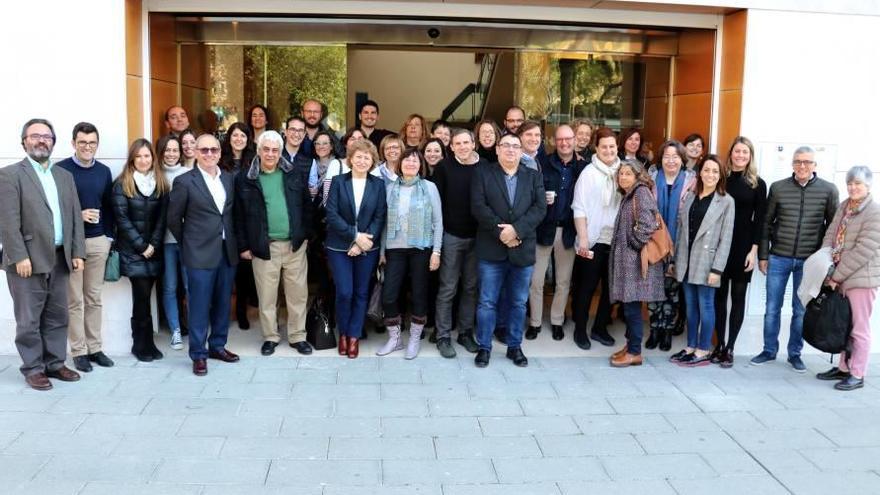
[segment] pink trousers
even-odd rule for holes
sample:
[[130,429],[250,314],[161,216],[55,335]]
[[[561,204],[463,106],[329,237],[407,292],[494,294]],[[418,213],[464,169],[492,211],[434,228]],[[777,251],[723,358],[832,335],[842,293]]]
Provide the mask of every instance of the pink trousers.
[[874,302],[878,288],[854,288],[846,290],[846,296],[851,306],[853,327],[850,339],[852,349],[848,366],[846,362],[846,353],[842,354],[840,358],[839,369],[843,371],[849,371],[854,377],[863,378],[866,372],[871,346],[871,335],[870,320]]

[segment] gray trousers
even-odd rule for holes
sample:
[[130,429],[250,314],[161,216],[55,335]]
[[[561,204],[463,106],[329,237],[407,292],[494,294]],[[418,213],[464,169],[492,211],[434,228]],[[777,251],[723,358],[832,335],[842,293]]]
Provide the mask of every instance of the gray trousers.
[[475,239],[460,238],[448,233],[444,233],[443,238],[438,293],[436,301],[436,313],[435,320],[438,338],[448,338],[453,328],[453,303],[458,290],[459,281],[461,281],[462,291],[460,295],[457,317],[458,323],[456,328],[460,331],[473,331],[477,298],[477,259],[475,251]]
[[51,273],[33,274],[27,278],[23,278],[18,275],[13,264],[8,266],[6,276],[8,285],[13,302],[14,315],[16,320],[16,346],[23,363],[19,370],[26,376],[37,373],[56,370],[62,367],[66,358],[68,331],[68,313],[67,290],[69,274],[63,250],[58,249],[56,253],[56,261]]

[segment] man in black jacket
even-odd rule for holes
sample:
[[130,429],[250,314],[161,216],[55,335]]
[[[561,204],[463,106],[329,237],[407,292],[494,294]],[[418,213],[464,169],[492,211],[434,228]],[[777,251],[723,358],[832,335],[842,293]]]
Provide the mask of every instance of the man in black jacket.
[[810,146],[802,146],[795,150],[792,163],[793,173],[791,177],[774,182],[770,188],[764,226],[758,253],[759,268],[766,277],[766,304],[763,335],[764,341],[763,352],[751,359],[751,364],[758,365],[775,360],[779,346],[780,316],[785,290],[790,275],[793,279],[792,300],[792,313],[788,346],[788,361],[796,372],[805,372],[806,368],[800,356],[803,345],[802,325],[805,309],[796,295],[802,278],[804,261],[821,247],[826,229],[833,219],[838,203],[838,192],[835,185],[816,176],[815,152]]
[[471,186],[471,211],[478,224],[476,243],[480,289],[477,313],[477,338],[480,348],[475,358],[476,367],[486,367],[489,362],[493,332],[496,322],[496,306],[502,286],[507,286],[511,304],[510,312],[508,316],[507,355],[517,366],[527,366],[528,362],[520,347],[530,280],[535,261],[536,229],[543,219],[546,209],[546,199],[540,173],[521,165],[522,144],[518,136],[509,134],[501,137],[496,147],[499,163],[476,169]]
[[287,329],[289,345],[302,354],[312,354],[312,348],[305,340],[305,326],[308,291],[307,284],[307,243],[311,222],[311,199],[307,185],[293,169],[293,164],[281,158],[282,138],[276,131],[265,131],[257,141],[257,156],[246,173],[238,175],[236,179],[236,231],[240,258],[253,261],[253,268],[260,309],[260,320],[264,341],[261,352],[264,356],[272,355],[280,340],[277,324],[277,299],[279,282],[283,279],[285,299],[288,312]]
[[[177,177],[169,199],[167,226],[180,246],[182,262],[186,269],[188,284],[189,355],[193,362],[193,373],[200,377],[207,374],[207,357],[227,362],[238,362],[239,356],[225,349],[228,333],[231,291],[238,259],[233,218],[234,188],[232,175],[221,171],[218,165],[221,156],[219,141],[211,135],[203,134],[196,140],[196,166],[190,171]],[[207,332],[210,325],[210,338]]]

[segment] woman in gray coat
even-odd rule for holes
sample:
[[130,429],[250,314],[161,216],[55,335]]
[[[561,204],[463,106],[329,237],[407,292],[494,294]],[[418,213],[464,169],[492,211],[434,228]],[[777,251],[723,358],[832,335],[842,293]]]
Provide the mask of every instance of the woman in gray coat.
[[694,192],[688,192],[678,217],[678,234],[675,245],[675,264],[671,267],[677,280],[683,283],[687,312],[688,336],[687,347],[671,357],[672,361],[684,366],[701,366],[710,364],[710,347],[715,324],[715,291],[720,285],[721,277],[726,266],[731,243],[735,210],[734,201],[725,191],[727,173],[718,156],[709,154],[698,163]]
[[642,275],[641,260],[641,250],[658,227],[656,216],[658,212],[657,204],[651,191],[652,182],[640,162],[633,160],[623,160],[617,172],[616,181],[620,192],[623,196],[615,222],[610,249],[609,269],[610,301],[622,303],[627,330],[627,345],[611,356],[610,362],[613,367],[624,367],[642,364],[641,350],[643,333],[642,314],[642,302],[660,301],[665,300],[663,266],[659,263],[649,266],[646,274]]
[[843,291],[850,303],[853,328],[850,336],[851,352],[841,354],[839,366],[817,375],[820,380],[836,380],[835,389],[846,391],[862,388],[871,346],[870,321],[877,290],[880,285],[880,203],[874,201],[870,193],[873,173],[867,166],[855,166],[848,171],[846,178],[848,198],[841,203],[824,237],[823,247],[831,247],[834,266],[829,273],[826,284]]

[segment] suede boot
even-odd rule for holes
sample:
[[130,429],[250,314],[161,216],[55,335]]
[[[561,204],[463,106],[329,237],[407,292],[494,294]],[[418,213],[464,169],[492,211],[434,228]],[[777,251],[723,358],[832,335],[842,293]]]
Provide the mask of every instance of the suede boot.
[[152,352],[144,346],[143,326],[143,322],[132,317],[130,321],[132,336],[132,346],[131,351],[138,361],[149,362],[153,361]]
[[424,324],[412,322],[410,326],[410,338],[408,342],[405,355],[405,359],[410,360],[415,359],[418,355],[420,348],[421,337],[424,329]]
[[376,356],[384,356],[404,348],[401,338],[401,328],[399,324],[387,326],[388,334],[388,339],[384,345],[380,349],[376,351]]

